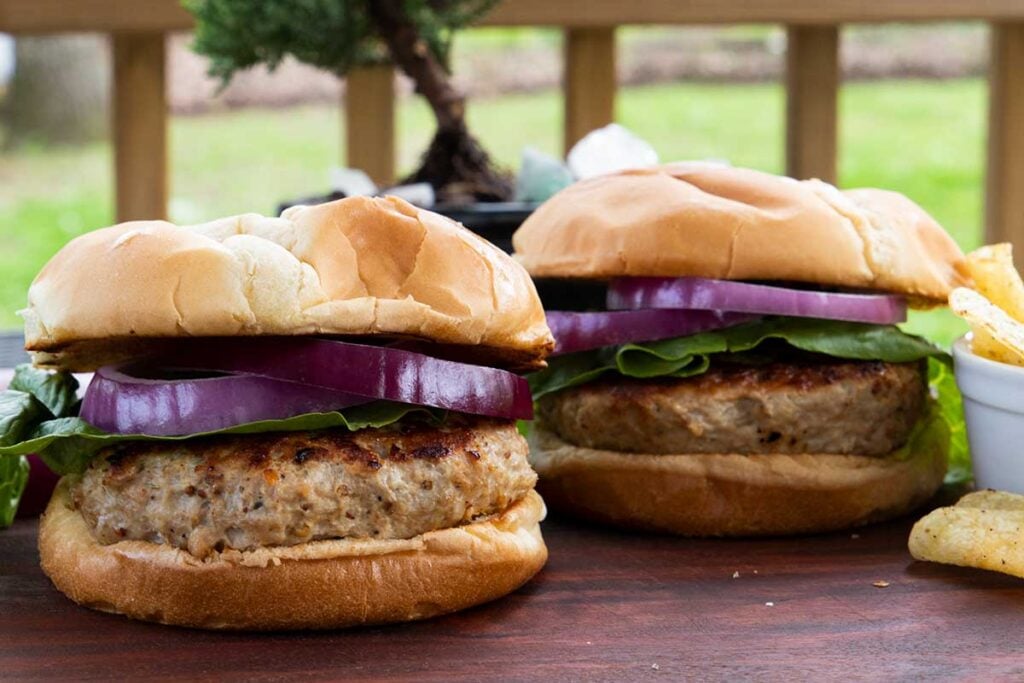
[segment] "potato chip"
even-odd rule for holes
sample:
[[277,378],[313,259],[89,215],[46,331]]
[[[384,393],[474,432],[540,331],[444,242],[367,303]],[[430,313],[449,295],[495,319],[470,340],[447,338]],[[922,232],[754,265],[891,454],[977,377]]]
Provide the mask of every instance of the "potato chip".
[[951,309],[970,324],[974,334],[971,344],[973,353],[1001,362],[1020,366],[1024,366],[1024,324],[1020,323],[979,293],[965,288],[957,288],[952,292],[949,302]]
[[972,328],[972,334],[971,347],[973,352],[978,355],[1000,362],[1012,364],[1013,360],[1008,360],[1013,354],[1007,349],[986,330],[978,328]]
[[1024,512],[1024,495],[991,489],[979,490],[965,495],[956,503],[957,507],[1012,511]]
[[975,329],[971,343],[972,351],[978,355],[999,362],[1012,365],[1020,365],[1019,354],[984,329]]
[[1024,322],[1024,283],[1014,265],[1011,244],[1003,243],[979,248],[967,256],[967,267],[978,292],[1017,321]]
[[936,509],[917,522],[912,529],[908,545],[914,559],[996,571],[1024,578],[1024,496],[988,490],[968,494],[954,506]]

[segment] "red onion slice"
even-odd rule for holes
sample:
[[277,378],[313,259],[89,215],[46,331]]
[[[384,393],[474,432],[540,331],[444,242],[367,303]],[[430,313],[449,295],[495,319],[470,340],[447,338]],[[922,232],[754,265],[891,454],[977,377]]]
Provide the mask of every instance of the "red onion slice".
[[109,433],[161,436],[176,436],[209,432],[251,422],[287,418],[306,413],[328,412],[367,402],[365,398],[319,387],[249,375],[231,375],[193,379],[149,379],[132,374],[132,370],[107,366],[98,370],[87,388],[79,416],[92,425]]
[[753,315],[700,310],[686,311],[667,309],[645,309],[633,311],[574,312],[562,311],[548,311],[546,315],[548,324],[556,341],[555,355],[633,342],[641,342],[680,337],[732,326],[756,319]]
[[895,324],[906,321],[907,306],[905,297],[882,294],[844,294],[803,290],[733,281],[689,277],[675,278],[658,278],[637,277],[614,279],[609,285],[607,303],[609,309],[656,309],[716,310],[768,315],[817,318],[877,324]]
[[445,409],[472,414],[509,419],[533,419],[532,398],[527,380],[511,372],[493,368],[444,360],[406,350],[316,338],[252,338],[248,339],[211,340],[183,356],[160,361],[161,365],[180,368],[249,374],[329,389],[363,397]]

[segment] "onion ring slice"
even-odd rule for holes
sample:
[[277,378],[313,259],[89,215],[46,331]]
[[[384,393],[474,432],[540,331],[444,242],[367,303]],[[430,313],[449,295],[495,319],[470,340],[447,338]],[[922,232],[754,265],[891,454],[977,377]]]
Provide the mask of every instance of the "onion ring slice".
[[769,315],[816,318],[876,324],[896,324],[906,321],[907,305],[905,297],[887,294],[856,294],[821,292],[724,280],[691,277],[673,278],[633,277],[615,279],[608,285],[607,308],[615,310],[658,309],[713,310]]
[[161,436],[179,436],[219,430],[245,423],[286,418],[305,413],[328,412],[367,402],[364,398],[324,388],[250,375],[235,375],[182,379],[150,379],[128,367],[105,366],[96,372],[85,393],[79,416],[93,426],[110,433]]
[[385,400],[505,419],[533,419],[532,397],[526,380],[511,372],[489,367],[444,360],[416,352],[383,346],[374,346],[313,337],[279,338],[213,339],[181,356],[156,359],[157,366],[246,374],[330,389],[370,400]]
[[585,312],[548,311],[546,315],[548,324],[556,341],[555,355],[632,342],[641,342],[680,337],[732,326],[755,320],[757,316],[743,314],[701,310],[687,311],[667,309],[643,309],[645,310]]

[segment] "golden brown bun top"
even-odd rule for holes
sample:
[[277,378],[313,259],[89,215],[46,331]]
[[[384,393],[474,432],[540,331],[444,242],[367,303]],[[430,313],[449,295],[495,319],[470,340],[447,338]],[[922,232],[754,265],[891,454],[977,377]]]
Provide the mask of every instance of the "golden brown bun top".
[[871,189],[841,191],[819,180],[800,181],[751,170],[700,162],[685,162],[597,177],[570,186],[544,203],[513,236],[516,257],[534,277],[606,279],[621,276],[693,276],[722,279],[808,282],[843,288],[879,290],[905,294],[918,303],[944,303],[952,288],[966,281],[963,253],[948,234],[921,208],[901,194]]
[[392,335],[466,347],[476,360],[526,367],[537,366],[554,345],[537,292],[524,269],[500,250],[452,220],[395,198],[353,197],[321,205],[288,209],[277,219],[250,213],[184,228],[160,221],[126,223],[92,232],[72,240],[47,263],[32,284],[24,312],[26,344],[38,364],[83,371],[138,351],[149,341],[168,338],[263,335]]

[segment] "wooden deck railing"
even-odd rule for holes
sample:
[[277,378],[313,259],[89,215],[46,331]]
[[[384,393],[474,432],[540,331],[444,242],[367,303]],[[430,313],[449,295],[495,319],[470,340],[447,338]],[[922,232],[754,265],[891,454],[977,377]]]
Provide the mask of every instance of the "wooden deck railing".
[[[991,22],[992,30],[986,207],[986,238],[1024,244],[1024,0],[638,0],[505,0],[482,21],[485,25],[561,27],[565,33],[564,144],[567,149],[586,132],[615,119],[615,28],[624,24],[773,23],[787,25],[786,170],[790,175],[836,180],[839,29],[843,23],[974,19]],[[191,17],[173,0],[0,0],[0,32],[23,34],[82,31],[108,33],[112,37],[114,61],[114,137],[118,220],[164,216],[167,202],[167,113],[165,83],[165,34],[191,28]],[[376,68],[356,71],[348,77],[348,99],[360,106],[347,108],[347,164],[364,168],[379,181],[393,178],[395,170],[395,110],[392,68]]]

